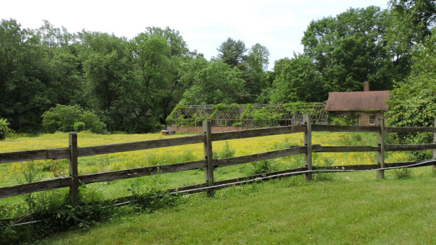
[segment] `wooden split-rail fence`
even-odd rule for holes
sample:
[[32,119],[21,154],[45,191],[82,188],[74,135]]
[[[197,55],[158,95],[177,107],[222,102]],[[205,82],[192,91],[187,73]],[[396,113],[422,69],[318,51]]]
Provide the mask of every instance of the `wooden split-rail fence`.
[[[174,189],[192,193],[206,190],[210,195],[214,195],[214,189],[219,189],[221,185],[235,183],[244,179],[253,179],[259,177],[258,175],[237,179],[218,181],[214,182],[214,169],[234,165],[300,154],[304,154],[304,165],[300,168],[267,173],[260,176],[278,176],[285,173],[304,172],[306,180],[311,180],[313,171],[322,169],[343,171],[377,169],[389,167],[405,167],[410,166],[411,162],[395,163],[385,163],[385,152],[392,151],[413,151],[431,149],[436,150],[436,144],[402,145],[391,145],[385,144],[385,134],[390,133],[436,132],[436,127],[386,127],[383,119],[379,119],[376,126],[343,126],[311,124],[311,115],[304,115],[304,124],[299,125],[216,133],[212,133],[210,121],[203,121],[203,135],[198,135],[175,138],[86,147],[77,147],[77,134],[73,132],[69,133],[69,147],[65,148],[38,150],[4,153],[0,153],[0,164],[47,159],[69,159],[69,176],[51,180],[47,180],[7,187],[0,188],[0,198],[4,198],[36,192],[66,187],[70,188],[70,198],[72,207],[78,204],[79,196],[79,185],[84,184],[118,180],[160,174],[179,172],[205,168],[205,183]],[[204,160],[164,165],[146,167],[82,175],[78,175],[78,158],[88,156],[158,148],[192,144],[204,143]],[[222,159],[212,159],[213,142],[227,140],[285,134],[304,133],[304,146],[295,146],[285,149]],[[317,131],[336,132],[368,132],[377,134],[377,146],[325,146],[312,144],[312,133]],[[312,165],[312,156],[313,152],[376,152],[376,164],[318,167]],[[376,178],[384,178],[384,170],[377,170]],[[419,165],[419,167],[432,165],[436,162],[431,162]]]

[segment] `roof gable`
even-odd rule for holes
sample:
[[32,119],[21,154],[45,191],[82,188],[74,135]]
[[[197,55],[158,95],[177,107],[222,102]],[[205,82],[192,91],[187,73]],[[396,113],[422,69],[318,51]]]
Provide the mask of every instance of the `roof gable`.
[[326,111],[353,111],[376,110],[382,110],[386,111],[389,109],[387,104],[385,102],[389,100],[389,91],[366,91],[362,92],[334,92],[330,93],[326,106]]

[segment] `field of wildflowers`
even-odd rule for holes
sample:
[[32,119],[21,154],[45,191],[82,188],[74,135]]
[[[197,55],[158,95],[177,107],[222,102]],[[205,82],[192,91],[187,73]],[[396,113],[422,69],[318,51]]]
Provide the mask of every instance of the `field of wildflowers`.
[[[203,159],[203,144],[198,144],[111,154],[79,158],[79,174],[86,174],[124,169],[167,164],[199,160]],[[163,189],[201,183],[204,182],[204,173],[201,169],[179,173],[160,175],[118,181],[90,184],[87,188],[107,199],[131,195],[132,186],[142,186],[153,185]],[[51,179],[68,175],[68,160],[41,160],[29,162],[20,162],[0,165],[0,187],[4,187],[41,180]],[[303,144],[303,133],[213,142],[214,157],[239,156],[286,148]],[[31,137],[15,136],[0,142],[0,152],[7,152],[68,147],[68,133],[56,133]],[[303,166],[303,155],[298,155],[268,161],[266,165],[262,163],[251,163],[215,169],[215,179],[220,180],[247,176],[259,172],[259,167],[266,166],[268,171],[281,170]],[[160,134],[121,134],[101,135],[84,132],[79,132],[78,137],[78,147],[159,139],[169,137],[182,137],[186,135],[178,135],[164,136]],[[376,135],[369,133],[336,133],[314,132],[313,137],[313,144],[330,145],[376,145]],[[375,152],[366,153],[315,153],[313,157],[313,165],[318,166],[372,164],[376,162]],[[399,162],[411,160],[411,155],[404,152],[387,153],[386,162]],[[11,203],[22,202],[22,197],[0,198],[0,205]],[[418,175],[427,171],[426,167],[407,172],[409,174]],[[371,172],[359,174],[360,178],[374,178],[375,174]],[[53,193],[66,192],[66,188],[62,190],[54,190]],[[392,171],[387,171],[387,177],[391,176]],[[349,178],[344,174],[343,178]]]

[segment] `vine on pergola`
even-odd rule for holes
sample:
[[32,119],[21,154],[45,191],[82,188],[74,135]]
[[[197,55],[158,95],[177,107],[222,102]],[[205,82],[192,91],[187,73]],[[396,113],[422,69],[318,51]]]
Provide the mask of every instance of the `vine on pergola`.
[[296,102],[297,103],[277,104],[235,104],[227,105],[223,104],[211,105],[177,105],[173,111],[166,120],[168,125],[181,126],[189,127],[190,126],[200,126],[204,120],[211,120],[213,126],[241,126],[260,127],[286,125],[294,125],[302,122],[302,114],[312,114],[312,119],[316,122],[322,122],[326,121],[325,102],[308,103]]

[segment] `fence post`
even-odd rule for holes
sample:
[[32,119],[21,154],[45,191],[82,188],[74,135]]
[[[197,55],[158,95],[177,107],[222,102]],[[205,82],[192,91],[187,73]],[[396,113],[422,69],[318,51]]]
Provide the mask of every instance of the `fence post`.
[[[434,137],[433,139],[433,143],[436,144],[436,132],[435,130],[433,137]],[[433,149],[433,159],[436,159],[436,149]],[[436,165],[433,165],[432,169],[434,174],[435,172],[436,174]],[[436,129],[436,117],[434,120],[434,126]]]
[[[379,164],[381,168],[384,168],[384,163],[385,143],[385,122],[383,118],[378,118],[377,125],[378,126],[380,127],[380,131],[381,132],[377,133],[377,143],[379,148],[380,146],[380,150],[378,151],[377,152],[377,164]],[[376,177],[378,179],[383,179],[384,177],[384,170],[377,170]]]
[[[303,116],[303,120],[306,125],[307,129],[305,133],[304,134],[304,143],[306,147],[306,152],[304,156],[304,163],[307,170],[312,170],[312,137],[311,124],[312,120],[311,119],[311,115],[306,114],[304,115]],[[312,180],[312,173],[306,173],[305,176],[306,181],[308,181]]]
[[69,165],[69,174],[72,178],[69,195],[70,193],[70,202],[73,207],[77,205],[78,201],[79,188],[78,169],[78,158],[77,137],[77,133],[75,132],[70,132],[69,135],[70,158]]
[[[213,156],[212,146],[211,131],[211,124],[210,120],[204,120],[203,123],[203,132],[205,137],[204,148],[204,155],[206,164],[205,171],[205,180],[208,185],[208,186],[212,186],[214,183],[214,177]],[[209,188],[208,192],[208,196],[214,196],[214,190]]]

